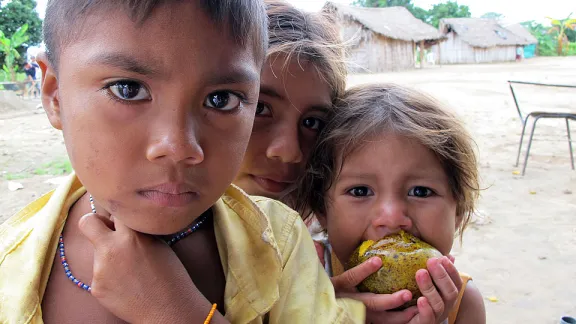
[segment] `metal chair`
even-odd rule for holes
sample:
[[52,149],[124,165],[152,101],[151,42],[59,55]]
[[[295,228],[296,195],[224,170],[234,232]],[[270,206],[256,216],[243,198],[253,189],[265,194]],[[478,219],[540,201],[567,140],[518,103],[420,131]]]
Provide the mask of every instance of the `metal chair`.
[[529,154],[535,130],[538,120],[545,118],[552,119],[559,119],[557,118],[565,119],[566,125],[568,142],[571,160],[571,165],[573,171],[575,168],[572,144],[569,120],[576,120],[576,110],[574,113],[568,112],[552,112],[534,111],[529,113],[524,117],[518,103],[517,97],[514,91],[513,84],[523,84],[541,86],[551,87],[572,88],[576,89],[576,85],[569,85],[547,84],[530,82],[516,81],[508,81],[511,92],[521,121],[523,125],[518,151],[517,158],[515,166],[518,166],[527,123],[530,117],[534,118],[526,153],[524,159],[524,163],[522,171],[522,175],[525,175]]

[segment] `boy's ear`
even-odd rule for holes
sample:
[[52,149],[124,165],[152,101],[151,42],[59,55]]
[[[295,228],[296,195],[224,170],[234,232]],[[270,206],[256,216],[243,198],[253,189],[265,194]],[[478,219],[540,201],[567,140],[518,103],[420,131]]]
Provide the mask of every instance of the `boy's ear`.
[[59,92],[57,75],[55,70],[51,63],[48,61],[46,53],[43,52],[37,55],[37,62],[42,71],[42,84],[41,88],[42,96],[42,104],[50,122],[53,127],[60,130],[62,129],[61,116],[61,112],[59,100]]

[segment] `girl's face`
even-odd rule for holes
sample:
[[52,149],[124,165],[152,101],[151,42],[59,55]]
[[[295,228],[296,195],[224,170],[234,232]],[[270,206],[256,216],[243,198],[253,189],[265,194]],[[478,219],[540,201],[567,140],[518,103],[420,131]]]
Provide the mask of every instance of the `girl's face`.
[[456,228],[461,218],[456,216],[456,202],[451,191],[446,174],[440,162],[433,152],[414,140],[390,132],[386,132],[371,139],[363,146],[346,158],[341,171],[327,195],[327,214],[320,217],[320,221],[327,230],[330,241],[338,258],[346,264],[353,251],[365,240],[378,240],[388,235],[404,230],[426,241],[445,255],[450,252]]
[[326,82],[322,80],[311,63],[304,61],[292,61],[287,66],[284,57],[275,57],[268,60],[264,65],[261,80],[260,95],[256,113],[256,117],[248,148],[240,172],[234,182],[251,195],[259,195],[277,199],[281,197],[300,175],[304,168],[306,160],[319,132],[324,125],[325,117],[331,106],[330,88]]

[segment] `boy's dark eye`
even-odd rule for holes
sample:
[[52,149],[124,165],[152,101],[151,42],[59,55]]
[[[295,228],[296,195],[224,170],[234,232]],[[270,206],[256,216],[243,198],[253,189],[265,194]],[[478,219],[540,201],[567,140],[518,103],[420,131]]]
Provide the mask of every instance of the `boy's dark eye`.
[[131,101],[150,100],[150,96],[148,90],[142,85],[135,81],[123,80],[112,83],[108,87],[109,91],[116,97],[122,100]]
[[257,104],[255,116],[271,116],[271,111],[270,107],[266,104],[259,102]]
[[241,106],[241,100],[239,96],[228,91],[220,91],[211,93],[207,96],[204,103],[206,107],[207,107],[222,111],[230,111],[235,109]]
[[369,188],[365,186],[357,186],[359,187],[355,187],[349,190],[348,191],[349,194],[355,197],[363,197],[370,196],[374,195],[373,191]]
[[431,196],[434,192],[429,188],[421,186],[417,186],[412,188],[409,190],[408,196],[414,196],[420,198],[425,198]]
[[302,120],[302,126],[308,129],[315,131],[320,131],[324,128],[325,124],[325,122],[321,119],[314,117],[309,117]]

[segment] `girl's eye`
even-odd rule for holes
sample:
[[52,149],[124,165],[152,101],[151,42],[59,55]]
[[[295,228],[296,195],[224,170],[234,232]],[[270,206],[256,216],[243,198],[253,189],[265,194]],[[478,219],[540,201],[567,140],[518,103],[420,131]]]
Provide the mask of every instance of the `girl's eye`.
[[349,190],[348,191],[349,194],[354,197],[363,197],[370,196],[374,195],[373,191],[369,188],[365,186],[358,186],[360,187],[355,187]]
[[113,83],[108,86],[109,91],[116,97],[119,99],[127,101],[131,101],[150,100],[150,95],[148,91],[144,86],[139,83],[135,81],[122,80]]
[[240,97],[237,95],[228,91],[219,91],[211,93],[207,96],[204,103],[206,107],[222,111],[230,111],[236,109],[241,106],[242,101]]
[[302,120],[302,126],[308,129],[319,132],[323,129],[325,125],[325,121],[316,117],[309,117]]
[[408,196],[414,196],[420,198],[426,198],[435,193],[429,188],[421,186],[417,186],[412,188],[409,191]]
[[266,104],[259,102],[257,103],[256,112],[256,116],[271,116],[271,111],[270,107]]

